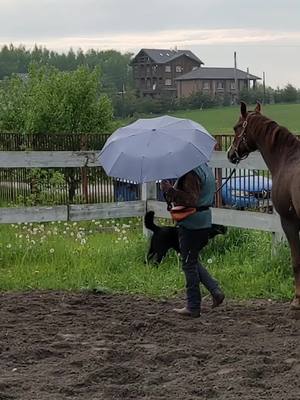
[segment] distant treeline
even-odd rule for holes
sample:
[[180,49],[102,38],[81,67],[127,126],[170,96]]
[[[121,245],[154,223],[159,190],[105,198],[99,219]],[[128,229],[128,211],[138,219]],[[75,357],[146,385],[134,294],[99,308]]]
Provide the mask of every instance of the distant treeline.
[[[232,100],[229,95],[212,97],[197,91],[188,97],[180,98],[173,98],[166,96],[160,98],[154,99],[147,97],[141,98],[137,98],[135,94],[128,92],[123,97],[118,96],[113,99],[114,113],[115,116],[139,116],[142,114],[148,115],[149,113],[158,114],[163,114],[172,111],[194,109],[201,109],[232,105]],[[295,103],[300,102],[300,91],[288,83],[283,89],[279,88],[275,89],[268,87],[264,89],[263,85],[259,85],[254,89],[244,90],[240,92],[237,102],[244,101],[251,105],[258,101],[264,104],[285,103]]]
[[[79,69],[84,68],[86,74],[95,70],[99,70],[99,84],[102,94],[106,94],[111,103],[114,116],[123,118],[128,117],[138,117],[143,114],[148,115],[149,113],[160,114],[182,109],[189,109],[208,108],[216,106],[225,106],[233,104],[230,95],[212,97],[199,92],[193,94],[189,97],[179,99],[168,96],[157,98],[146,97],[141,99],[134,88],[132,72],[130,64],[133,54],[129,53],[123,54],[114,50],[102,51],[91,49],[85,52],[81,50],[75,52],[71,49],[66,53],[60,53],[36,46],[31,50],[22,46],[16,47],[11,45],[0,48],[0,79],[9,78],[14,74],[27,74],[32,67],[37,68],[50,67],[62,72],[71,74]],[[243,100],[250,104],[259,101],[263,103],[277,103],[288,102],[293,103],[300,102],[300,91],[289,83],[283,88],[264,87],[260,84],[254,89],[240,91],[238,101]]]
[[24,74],[28,73],[31,64],[36,64],[42,66],[52,66],[61,71],[75,71],[79,67],[84,66],[93,69],[97,67],[101,69],[102,83],[103,89],[108,93],[116,93],[122,91],[124,87],[128,89],[132,87],[132,73],[129,65],[132,54],[130,53],[121,54],[120,52],[114,50],[100,51],[92,49],[85,52],[79,50],[75,52],[71,49],[66,53],[59,53],[48,49],[44,47],[40,47],[36,46],[31,50],[22,45],[17,47],[11,44],[8,46],[3,46],[0,50],[0,80],[9,77],[13,74]]

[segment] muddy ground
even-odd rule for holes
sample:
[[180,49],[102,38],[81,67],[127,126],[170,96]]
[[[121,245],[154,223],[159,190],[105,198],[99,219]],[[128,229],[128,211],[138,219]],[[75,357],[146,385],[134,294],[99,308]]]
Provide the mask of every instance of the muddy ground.
[[231,301],[217,310],[203,312],[200,319],[188,320],[179,318],[171,312],[172,308],[182,304],[182,300],[155,301],[135,296],[94,294],[68,294],[52,292],[36,292],[25,294],[0,294],[0,400],[20,399],[25,400],[47,400],[80,399],[84,400],[133,399],[166,400],[223,399],[254,400],[258,399],[287,400],[300,400],[300,320],[289,312],[288,304],[262,301],[236,303]]

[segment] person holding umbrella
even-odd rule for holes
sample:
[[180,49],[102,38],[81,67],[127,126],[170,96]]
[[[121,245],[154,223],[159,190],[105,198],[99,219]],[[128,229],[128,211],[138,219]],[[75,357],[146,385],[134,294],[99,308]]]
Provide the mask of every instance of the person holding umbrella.
[[[119,128],[109,137],[100,153],[100,162],[107,175],[116,178],[128,180],[138,183],[154,182],[162,179],[161,187],[168,201],[180,206],[176,211],[181,216],[186,215],[186,218],[178,222],[182,257],[182,265],[185,273],[188,302],[185,308],[175,311],[182,315],[196,317],[200,316],[200,308],[201,298],[199,286],[200,281],[209,289],[213,296],[213,307],[217,306],[223,302],[224,296],[217,283],[198,261],[198,256],[202,248],[208,243],[208,229],[211,225],[211,212],[208,207],[213,203],[215,184],[213,173],[206,163],[210,160],[216,141],[202,125],[191,120],[166,115],[154,118],[140,119],[127,126]],[[174,188],[166,179],[174,179],[178,179],[177,183]],[[174,220],[176,212],[172,210]],[[187,211],[186,207],[193,207]],[[190,212],[194,213],[187,217]]]
[[212,221],[211,211],[209,207],[213,204],[215,189],[215,177],[210,167],[205,162],[180,177],[173,187],[168,180],[163,180],[160,185],[168,205],[174,204],[175,211],[180,204],[179,210],[172,212],[173,218],[177,221],[180,251],[182,262],[182,268],[185,275],[186,285],[187,303],[186,307],[173,310],[180,315],[190,317],[199,317],[200,313],[201,301],[200,282],[209,290],[213,298],[213,303],[212,307],[217,307],[222,303],[225,297],[219,286],[217,281],[213,279],[204,266],[200,263],[198,259],[200,252],[208,243],[208,236]]

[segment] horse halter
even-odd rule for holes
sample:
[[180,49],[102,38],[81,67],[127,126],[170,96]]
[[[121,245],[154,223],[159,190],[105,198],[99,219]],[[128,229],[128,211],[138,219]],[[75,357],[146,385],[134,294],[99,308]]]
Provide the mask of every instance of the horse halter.
[[[236,144],[232,144],[233,148],[233,151],[235,155],[239,161],[246,159],[251,151],[251,149],[248,144],[247,141],[246,132],[246,128],[248,124],[248,119],[246,118],[242,125],[242,130],[238,136],[237,137],[237,142]],[[238,150],[241,143],[244,145],[247,152],[243,157],[240,157],[238,153]]]

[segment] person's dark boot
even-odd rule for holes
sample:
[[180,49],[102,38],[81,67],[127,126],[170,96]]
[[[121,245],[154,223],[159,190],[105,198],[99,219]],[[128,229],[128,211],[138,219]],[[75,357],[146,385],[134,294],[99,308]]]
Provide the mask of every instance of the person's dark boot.
[[219,289],[218,289],[214,291],[212,295],[213,299],[212,308],[215,308],[221,305],[223,302],[225,298],[225,296],[223,292]]
[[190,310],[186,307],[182,308],[177,308],[173,309],[174,312],[181,316],[186,317],[196,318],[200,317],[200,310]]

